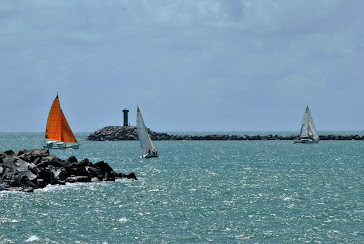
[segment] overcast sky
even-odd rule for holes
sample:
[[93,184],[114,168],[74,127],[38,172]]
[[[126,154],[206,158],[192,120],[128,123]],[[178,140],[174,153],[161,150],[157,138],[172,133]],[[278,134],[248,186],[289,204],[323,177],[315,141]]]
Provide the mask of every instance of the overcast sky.
[[29,1],[3,0],[0,5],[0,132],[44,132],[50,107],[58,91],[63,112],[74,132],[91,132],[105,126],[122,124],[122,109],[129,108],[129,123],[135,124],[136,106],[139,106],[147,126],[157,131],[299,131],[305,107],[309,105],[317,130],[364,130],[364,1],[358,0],[145,0],[88,0],[66,1],[33,0]]

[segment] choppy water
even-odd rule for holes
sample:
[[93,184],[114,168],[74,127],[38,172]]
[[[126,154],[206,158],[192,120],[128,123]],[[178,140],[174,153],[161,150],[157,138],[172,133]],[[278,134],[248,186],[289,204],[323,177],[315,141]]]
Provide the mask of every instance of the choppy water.
[[[126,173],[134,172],[140,181],[121,180],[114,182],[71,184],[63,186],[51,186],[33,193],[0,192],[0,243],[21,243],[25,242],[46,243],[203,243],[209,242],[226,243],[292,243],[313,242],[322,243],[335,242],[364,243],[364,141],[322,141],[316,145],[298,145],[287,141],[155,141],[161,158],[147,159],[137,158],[141,153],[138,141],[118,142],[90,142],[82,140],[88,133],[75,133],[81,144],[80,150],[53,151],[57,156],[64,159],[73,154],[79,159],[88,158],[93,162],[104,160],[118,171]],[[41,146],[43,133],[1,133],[0,138],[0,150],[27,148],[37,148]]]

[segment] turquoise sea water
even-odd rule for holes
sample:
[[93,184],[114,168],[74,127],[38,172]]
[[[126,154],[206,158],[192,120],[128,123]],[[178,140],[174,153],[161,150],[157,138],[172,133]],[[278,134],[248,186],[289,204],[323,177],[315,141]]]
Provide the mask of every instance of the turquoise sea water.
[[[95,163],[103,159],[117,171],[126,173],[135,172],[139,181],[121,180],[113,182],[68,184],[64,186],[51,186],[33,193],[18,193],[0,192],[0,243],[22,243],[26,242],[45,243],[205,243],[209,242],[224,243],[364,243],[364,141],[323,141],[315,145],[298,145],[288,141],[155,141],[161,157],[150,159],[140,159],[141,152],[138,141],[100,142],[83,141],[89,133],[75,133],[81,144],[80,150],[50,151],[63,159],[73,154],[80,160],[88,158]],[[0,133],[0,151],[11,149],[16,152],[20,148],[38,148],[42,145],[43,133]]]

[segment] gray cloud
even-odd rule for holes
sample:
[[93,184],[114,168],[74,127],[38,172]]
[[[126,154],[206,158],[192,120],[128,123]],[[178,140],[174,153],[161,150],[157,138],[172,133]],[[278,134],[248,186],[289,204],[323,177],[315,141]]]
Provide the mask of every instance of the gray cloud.
[[[361,121],[338,121],[331,119],[338,109],[354,112],[360,110],[361,106],[354,98],[361,95],[364,86],[359,82],[363,73],[363,60],[364,34],[362,28],[364,4],[359,1],[248,1],[158,1],[112,0],[107,2],[93,1],[13,1],[0,1],[0,53],[4,58],[0,58],[0,72],[2,76],[0,95],[0,104],[6,104],[6,113],[12,114],[12,119],[1,117],[0,131],[42,131],[51,102],[58,90],[71,127],[76,131],[91,131],[116,122],[121,123],[121,109],[125,107],[133,108],[139,103],[151,127],[157,130],[291,130],[299,123],[305,106],[309,104],[313,114],[323,116],[315,119],[318,129],[360,129]],[[28,127],[22,119],[24,115],[33,118]],[[185,121],[184,117],[192,117],[193,121]],[[84,120],[93,122],[85,125]]]

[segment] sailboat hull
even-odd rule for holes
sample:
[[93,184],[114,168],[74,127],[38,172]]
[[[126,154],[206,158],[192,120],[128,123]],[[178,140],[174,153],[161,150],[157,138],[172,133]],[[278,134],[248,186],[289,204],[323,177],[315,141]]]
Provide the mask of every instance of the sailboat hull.
[[158,157],[158,155],[159,154],[155,153],[151,152],[153,153],[146,153],[146,154],[141,157],[143,158],[149,158]]
[[293,143],[309,144],[311,144],[318,143],[319,141],[319,139],[295,139]]
[[79,149],[79,144],[77,143],[68,143],[60,141],[48,141],[50,142],[46,142],[43,146],[43,148],[54,149]]

